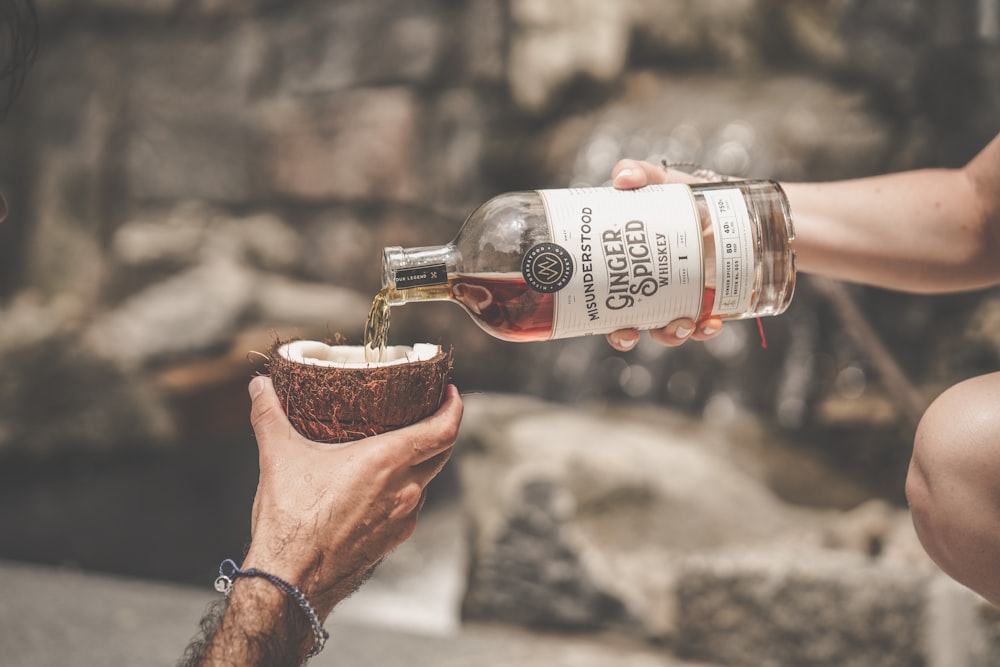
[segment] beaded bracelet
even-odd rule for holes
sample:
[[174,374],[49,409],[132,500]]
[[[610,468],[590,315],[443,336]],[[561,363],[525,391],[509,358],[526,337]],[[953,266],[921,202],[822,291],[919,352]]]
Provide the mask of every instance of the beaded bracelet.
[[312,626],[314,638],[314,644],[307,656],[307,660],[320,653],[329,637],[329,632],[324,629],[318,616],[301,591],[294,585],[274,575],[255,568],[240,569],[232,559],[226,559],[220,564],[219,575],[215,581],[214,587],[218,592],[223,593],[228,597],[232,590],[234,581],[241,577],[257,577],[265,579],[291,596],[304,612]]

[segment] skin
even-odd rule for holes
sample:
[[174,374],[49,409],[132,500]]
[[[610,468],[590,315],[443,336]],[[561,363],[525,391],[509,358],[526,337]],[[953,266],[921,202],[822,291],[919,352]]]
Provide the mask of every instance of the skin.
[[928,553],[942,570],[995,604],[1000,606],[1000,580],[996,565],[1000,549],[1000,428],[1000,373],[992,373],[966,380],[948,389],[933,402],[924,415],[917,432],[906,484],[906,491],[916,531]]
[[[434,415],[407,428],[340,445],[317,444],[300,436],[289,423],[268,378],[258,377],[249,385],[253,401],[251,421],[259,446],[260,476],[252,511],[251,543],[240,569],[253,567],[275,575],[299,587],[323,621],[334,607],[360,586],[385,555],[412,535],[429,483],[449,460],[464,409],[456,388],[450,385],[445,401]],[[262,578],[237,578],[218,628],[189,665],[300,665],[314,640],[302,610],[290,602],[287,595]]]
[[[925,294],[958,292],[1000,285],[1000,134],[966,165],[958,169],[926,169],[830,183],[783,183],[794,218],[798,269],[803,272],[894,290]],[[944,392],[927,410],[918,427],[905,488],[916,531],[927,552],[943,571],[1000,606],[1000,576],[995,565],[1000,557],[1000,372],[965,380]],[[693,181],[692,177],[644,162],[623,159],[611,171],[615,188],[634,188],[653,183]],[[689,337],[700,341],[719,332],[722,321],[708,320],[687,336],[682,335],[694,323],[681,320],[649,334],[664,345],[678,345]],[[633,347],[639,336],[634,329],[609,333],[608,340],[619,351]]]

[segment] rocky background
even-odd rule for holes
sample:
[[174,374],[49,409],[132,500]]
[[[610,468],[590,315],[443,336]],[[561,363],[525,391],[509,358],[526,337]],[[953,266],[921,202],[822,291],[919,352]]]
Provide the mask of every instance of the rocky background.
[[[220,555],[240,550],[255,481],[254,449],[247,421],[246,386],[274,335],[360,339],[365,313],[380,284],[381,247],[444,244],[478,202],[509,189],[603,184],[619,157],[697,162],[729,175],[808,180],[843,178],[924,166],[960,166],[1000,130],[1000,6],[998,0],[561,0],[39,0],[44,45],[21,98],[0,129],[0,185],[12,208],[0,241],[0,556],[197,583],[209,580]],[[646,344],[624,356],[596,338],[521,345],[492,340],[452,303],[411,305],[393,310],[393,342],[437,341],[455,347],[455,382],[478,405],[464,422],[462,454],[437,485],[439,502],[467,510],[469,566],[466,617],[566,628],[628,628],[692,654],[734,665],[753,651],[712,641],[724,631],[697,618],[743,620],[808,633],[815,613],[794,603],[796,587],[760,586],[789,594],[742,607],[718,591],[740,590],[734,581],[826,581],[805,596],[870,595],[870,581],[887,581],[898,594],[862,602],[869,619],[897,618],[876,605],[897,600],[905,632],[863,623],[840,633],[848,647],[864,636],[899,662],[793,655],[788,664],[931,664],[926,644],[905,642],[924,633],[922,601],[933,574],[907,528],[902,488],[914,424],[923,406],[944,387],[1000,363],[1000,291],[921,298],[802,278],[789,312],[764,322],[769,347],[762,350],[754,323],[733,323],[712,343],[669,350]],[[820,549],[814,569],[781,568],[787,550],[733,567],[713,550],[740,544],[788,544]],[[845,571],[831,564],[829,550],[862,560]],[[732,636],[773,646],[771,634],[746,630]]]

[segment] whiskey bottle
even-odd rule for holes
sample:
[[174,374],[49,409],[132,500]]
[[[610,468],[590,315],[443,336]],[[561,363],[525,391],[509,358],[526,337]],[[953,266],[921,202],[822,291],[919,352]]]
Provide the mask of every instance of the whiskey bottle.
[[650,185],[640,189],[580,188],[511,192],[490,199],[469,216],[453,241],[445,245],[413,248],[385,247],[383,254],[383,293],[390,306],[425,300],[447,300],[457,303],[488,333],[503,340],[523,342],[605,333],[624,328],[652,329],[682,317],[735,319],[782,314],[791,301],[795,282],[792,221],[787,200],[778,182],[760,180],[692,184]]

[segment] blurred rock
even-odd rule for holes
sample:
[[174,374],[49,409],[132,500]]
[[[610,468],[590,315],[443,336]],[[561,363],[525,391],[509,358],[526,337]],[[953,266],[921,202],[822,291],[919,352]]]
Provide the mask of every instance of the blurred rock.
[[672,620],[665,615],[679,555],[722,545],[758,543],[794,533],[810,533],[804,523],[810,513],[783,503],[759,480],[720,455],[719,450],[705,442],[719,439],[707,426],[660,411],[628,411],[627,416],[595,406],[582,411],[525,399],[469,396],[467,402],[459,464],[472,537],[472,567],[464,610],[471,618],[496,618],[526,624],[543,623],[569,629],[628,625],[644,634],[660,636],[670,633]]
[[206,352],[226,344],[254,303],[256,278],[253,272],[225,259],[221,259],[200,265],[162,281],[132,296],[119,306],[95,320],[83,335],[85,343],[103,358],[131,367],[137,367],[184,356],[198,350]]
[[771,12],[766,30],[776,30],[780,37],[771,40],[768,50],[773,56],[804,58],[824,68],[836,70],[844,67],[848,57],[848,50],[839,31],[841,14],[848,3],[823,0],[808,0],[790,3],[773,0],[769,3]]
[[220,29],[210,40],[197,31],[166,30],[149,37],[125,41],[123,56],[128,59],[124,83],[127,87],[127,102],[118,128],[123,174],[131,198],[141,201],[154,200],[200,199],[225,202],[242,201],[253,197],[257,185],[252,167],[255,161],[253,125],[247,102],[260,70],[266,66],[266,42],[260,29],[250,23]]
[[394,199],[411,200],[418,192],[421,174],[418,164],[419,151],[416,100],[411,92],[402,87],[351,91],[334,97],[284,99],[267,105],[262,117],[266,158],[261,165],[267,172],[267,191],[279,196],[303,200],[345,199],[349,200]]
[[119,227],[112,238],[111,249],[115,260],[126,267],[165,268],[182,267],[198,261],[201,248],[206,236],[204,220],[206,212],[199,204],[191,206],[179,206],[162,220],[132,220]]
[[722,64],[740,69],[753,69],[760,64],[762,49],[772,38],[766,26],[762,26],[762,2],[758,0],[689,0],[682,2],[660,2],[656,0],[632,0],[629,5],[632,26],[638,47],[647,58],[659,57],[689,62],[696,67],[715,66]]
[[121,188],[108,147],[114,145],[119,129],[117,125],[125,97],[122,67],[114,48],[86,31],[70,30],[64,38],[42,50],[32,74],[42,81],[46,93],[30,115],[35,123],[33,154],[22,158],[33,165],[34,179],[21,182],[23,209],[12,214],[12,221],[18,219],[29,228],[24,237],[22,261],[24,272],[23,286],[43,291],[46,296],[69,292],[92,303],[99,303],[104,275],[103,240],[114,224],[108,213],[117,206],[107,194]]
[[301,263],[304,251],[304,242],[301,236],[276,215],[263,212],[241,217],[229,215],[198,201],[182,201],[167,211],[152,210],[141,213],[118,228],[111,240],[111,256],[117,264],[129,269],[142,269],[153,272],[182,268],[197,262],[224,259],[239,262],[268,271],[294,271]]
[[[364,325],[374,295],[363,295],[351,289],[322,284],[295,281],[273,274],[261,274],[256,285],[256,316],[263,321],[295,331],[325,331],[331,337],[338,333],[353,338],[360,344]],[[292,334],[283,332],[286,337]]]
[[504,80],[506,72],[506,56],[509,25],[508,21],[507,0],[467,0],[456,35],[459,40],[459,60],[463,67],[463,72],[474,81],[496,83]]
[[[470,571],[463,612],[467,619],[496,619],[518,624],[575,630],[608,629],[680,642],[693,658],[737,665],[740,649],[762,664],[788,665],[850,655],[851,636],[864,634],[866,625],[854,619],[880,615],[882,602],[871,600],[867,582],[881,578],[890,617],[865,637],[864,661],[879,652],[884,630],[918,609],[928,578],[938,572],[919,546],[908,513],[883,501],[869,500],[836,470],[786,447],[748,420],[721,428],[660,409],[596,405],[571,409],[523,397],[467,396],[458,464],[470,538]],[[804,636],[833,626],[836,636],[812,653],[799,639],[787,639],[798,618],[811,618]],[[830,609],[821,625],[802,609],[844,584],[847,601]],[[718,626],[759,612],[758,605],[769,610],[730,642],[713,643],[708,637],[733,629]],[[919,620],[911,620],[899,642],[920,634]],[[774,490],[806,489],[791,493],[800,503],[781,498]],[[765,651],[788,651],[780,660]]]
[[59,12],[81,4],[87,5],[89,9],[104,10],[113,10],[155,15],[164,15],[175,9],[181,0],[142,0],[138,2],[131,0],[81,0],[39,0],[37,4],[40,12],[46,14]]
[[[1000,660],[1000,608],[980,599],[975,607],[973,614],[961,620],[968,620],[969,624],[965,634],[969,634],[970,627],[972,636],[970,642],[974,658],[970,663],[970,667],[988,667]],[[980,631],[977,637],[976,630]]]
[[623,71],[629,40],[630,27],[628,14],[621,6],[597,0],[571,0],[560,2],[525,0],[510,0],[510,12],[513,25],[508,66],[511,93],[520,106],[532,111],[541,111],[549,105],[555,93],[577,76],[586,75],[600,82],[614,81]]
[[538,477],[524,480],[505,499],[502,509],[506,523],[499,534],[493,536],[495,542],[479,552],[464,606],[465,614],[474,619],[495,619],[524,625],[556,629],[586,630],[622,624],[628,619],[621,601],[601,587],[585,564],[587,548],[576,534],[571,523],[575,512],[575,497],[557,481]]
[[211,201],[241,201],[252,195],[256,191],[249,169],[252,164],[249,122],[238,114],[225,114],[225,122],[215,112],[184,101],[158,104],[150,117],[142,118],[134,140],[130,142],[126,162],[129,175],[129,186],[134,196],[140,200],[182,199],[196,197]]
[[158,18],[169,17],[181,12],[210,17],[232,15],[245,15],[256,11],[275,0],[192,0],[188,2],[184,0],[36,0],[39,12],[48,17],[58,17],[60,13],[83,9],[90,11],[99,11],[126,15]]
[[972,314],[968,336],[971,340],[985,344],[993,350],[1000,359],[1000,294],[984,300],[975,310]]
[[833,548],[845,549],[875,557],[880,555],[888,542],[897,514],[907,514],[880,500],[870,500],[849,512],[833,519],[828,526],[824,535],[824,545]]
[[97,356],[79,339],[71,323],[79,320],[79,307],[64,299],[45,304],[27,294],[0,312],[0,362],[5,370],[0,376],[0,455],[17,455],[31,459],[45,459],[69,452],[109,453],[139,447],[155,447],[165,445],[173,434],[173,422],[161,396],[149,382],[144,382],[114,360]]
[[303,248],[303,256],[300,267],[309,278],[335,285],[366,285],[373,289],[381,286],[381,263],[382,249],[373,227],[353,212],[339,209],[326,211],[303,225],[304,236],[315,240]]
[[735,665],[826,667],[833,665],[860,667],[878,665],[906,667],[928,664],[928,645],[923,638],[928,609],[925,591],[929,577],[921,573],[882,566],[857,555],[826,551],[768,550],[729,550],[722,553],[699,555],[685,560],[678,577],[678,654],[688,658]]
[[427,155],[428,169],[425,177],[430,199],[437,207],[459,205],[463,210],[448,222],[453,236],[462,218],[482,201],[494,194],[483,187],[483,166],[491,117],[490,110],[479,97],[467,90],[452,90],[441,95],[428,110],[430,118],[426,122],[426,143],[436,148]]
[[824,179],[843,173],[863,174],[876,172],[889,147],[886,125],[866,109],[864,98],[855,91],[812,79],[793,77],[694,78],[639,75],[629,81],[632,93],[595,111],[555,124],[547,140],[539,148],[539,157],[558,181],[595,185],[606,183],[616,160],[626,157],[651,161],[694,162],[731,176]]
[[280,71],[279,89],[297,96],[327,94],[333,91],[385,85],[422,84],[433,78],[450,43],[449,27],[434,2],[412,2],[393,0],[374,3],[357,0],[343,1],[312,6],[308,20],[302,21],[302,13],[290,13],[267,23],[272,52],[271,58]]
[[608,85],[619,81],[625,72],[630,49],[639,53],[642,59],[679,59],[705,66],[722,63],[743,70],[752,70],[761,59],[759,0],[682,2],[667,3],[641,0],[613,4],[592,0],[575,0],[571,2],[539,2],[531,0],[512,0],[510,4],[512,27],[508,74],[512,94],[516,102],[527,111],[538,112],[557,107],[568,85],[582,78]]

